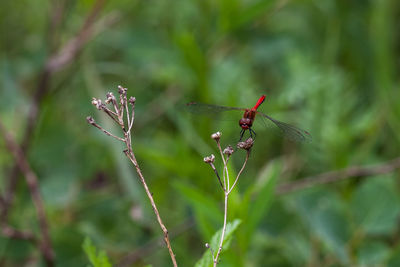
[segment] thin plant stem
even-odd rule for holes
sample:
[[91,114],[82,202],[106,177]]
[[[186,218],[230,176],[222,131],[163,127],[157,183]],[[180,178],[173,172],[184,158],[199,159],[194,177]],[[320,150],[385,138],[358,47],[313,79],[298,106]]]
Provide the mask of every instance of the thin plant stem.
[[54,266],[54,251],[52,246],[50,237],[49,232],[49,227],[46,215],[42,198],[39,190],[38,179],[35,173],[32,169],[24,153],[22,148],[18,145],[14,138],[5,128],[2,122],[0,120],[0,132],[3,137],[5,141],[5,145],[10,152],[14,158],[17,165],[20,170],[24,175],[31,195],[32,201],[35,207],[38,218],[39,226],[40,231],[43,239],[39,241],[39,246],[45,260],[47,266]]
[[238,147],[246,150],[247,152],[245,160],[231,188],[230,185],[230,181],[229,177],[228,164],[230,157],[234,151],[229,145],[223,152],[219,142],[221,133],[217,132],[211,136],[215,140],[223,162],[223,186],[213,163],[214,159],[213,155],[204,159],[205,162],[210,164],[217,176],[220,182],[222,188],[224,192],[224,219],[218,248],[215,255],[211,247],[207,246],[210,248],[213,262],[213,266],[216,267],[221,253],[226,232],[227,225],[228,207],[228,202],[230,194],[237,184],[238,180],[242,173],[248,161],[250,154],[251,148],[253,144],[253,140],[249,139],[245,142],[238,143]]
[[228,205],[228,200],[229,194],[228,192],[224,192],[224,219],[222,231],[218,249],[217,252],[217,253],[214,259],[214,265],[212,266],[216,267],[218,263],[218,259],[222,250],[223,243],[226,230],[227,221]]
[[103,128],[93,120],[91,119],[93,118],[89,117],[87,119],[88,123],[92,125],[100,130],[107,135],[116,139],[120,141],[125,142],[125,139],[120,137],[116,136]]
[[228,194],[233,190],[236,185],[237,182],[246,165],[250,155],[250,150],[248,150],[246,156],[244,163],[237,176],[231,188],[229,189]]
[[212,168],[217,177],[222,189],[223,189],[225,193],[225,190],[224,185],[222,183],[221,179],[217,170],[216,169],[214,164],[212,163],[210,163],[210,165]]
[[219,140],[217,140],[217,144],[221,157],[223,161],[224,168],[223,169],[223,175],[224,187],[224,191],[228,191],[227,190],[229,187],[229,176],[227,166],[227,162],[228,158],[226,161],[221,147]]
[[149,189],[139,166],[133,153],[129,153],[127,150],[125,153],[127,157],[131,160],[132,164],[134,165],[145,190],[146,193],[151,203],[151,205],[155,214],[157,218],[157,220],[164,234],[164,240],[167,246],[174,267],[177,267],[177,263],[170,242],[168,234],[168,231],[163,222],[160,216],[156,205],[154,201],[153,196]]
[[339,170],[331,171],[313,176],[282,184],[277,187],[276,194],[285,194],[304,189],[316,186],[335,182],[356,177],[365,177],[378,175],[392,172],[400,167],[400,157],[391,160],[374,166],[352,166],[345,169]]

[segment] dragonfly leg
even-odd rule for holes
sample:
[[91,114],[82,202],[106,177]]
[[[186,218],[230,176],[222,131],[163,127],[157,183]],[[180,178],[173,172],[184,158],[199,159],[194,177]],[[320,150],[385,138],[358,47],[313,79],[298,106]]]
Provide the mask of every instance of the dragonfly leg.
[[[249,129],[251,139],[252,138],[255,140],[256,136],[256,132],[250,128]],[[254,138],[253,138],[253,134],[254,134]]]
[[238,142],[240,142],[242,139],[245,132],[245,129],[242,129],[240,133],[240,138]]

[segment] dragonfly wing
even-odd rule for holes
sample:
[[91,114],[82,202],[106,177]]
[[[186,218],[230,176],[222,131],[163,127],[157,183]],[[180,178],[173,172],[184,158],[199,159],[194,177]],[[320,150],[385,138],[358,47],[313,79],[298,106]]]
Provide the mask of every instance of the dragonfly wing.
[[234,110],[239,111],[243,111],[246,109],[234,107],[229,107],[216,105],[200,103],[196,102],[190,102],[185,105],[185,109],[190,112],[194,114],[201,114],[199,115],[208,114],[213,114],[222,112],[226,111],[230,111]]
[[313,139],[312,138],[309,132],[306,131],[287,123],[282,122],[275,119],[263,113],[259,112],[258,113],[258,114],[266,118],[276,125],[283,133],[287,138],[293,141],[302,142],[309,142]]

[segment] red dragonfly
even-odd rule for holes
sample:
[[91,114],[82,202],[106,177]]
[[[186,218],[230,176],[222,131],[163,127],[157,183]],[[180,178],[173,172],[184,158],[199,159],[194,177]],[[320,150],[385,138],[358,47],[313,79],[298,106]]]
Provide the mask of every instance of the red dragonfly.
[[285,136],[291,140],[300,142],[311,141],[311,137],[310,133],[304,130],[298,128],[294,126],[277,120],[261,112],[257,111],[259,107],[265,100],[266,96],[262,95],[258,100],[254,107],[249,109],[249,108],[230,107],[215,105],[192,102],[186,104],[189,111],[193,113],[214,113],[228,111],[245,111],[242,117],[239,121],[239,125],[242,129],[240,133],[240,137],[239,142],[243,137],[247,129],[250,133],[250,137],[256,136],[256,134],[252,127],[256,115],[259,115],[267,119],[277,126],[281,130]]

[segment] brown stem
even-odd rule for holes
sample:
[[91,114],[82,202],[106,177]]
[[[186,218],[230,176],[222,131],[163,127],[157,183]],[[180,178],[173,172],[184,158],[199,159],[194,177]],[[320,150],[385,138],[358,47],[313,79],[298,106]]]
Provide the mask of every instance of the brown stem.
[[227,166],[227,160],[230,158],[225,159],[220,143],[219,140],[220,139],[216,140],[217,146],[219,150],[221,157],[223,161],[224,168],[223,169],[223,174],[224,190],[226,193],[229,189],[229,176]]
[[7,132],[4,126],[0,120],[0,132],[4,139],[7,148],[13,156],[19,169],[24,175],[38,216],[39,226],[42,237],[42,241],[40,245],[41,251],[45,259],[47,266],[54,266],[54,254],[49,234],[49,229],[46,217],[43,202],[39,190],[38,183],[38,179],[36,175],[31,168],[28,162],[22,149],[16,142],[14,138],[11,134]]
[[226,191],[224,187],[224,185],[223,185],[218,172],[215,167],[215,165],[211,162],[209,163],[217,177],[222,189],[224,190],[224,193]]
[[102,127],[96,123],[92,117],[87,117],[87,122],[100,130],[107,135],[116,139],[120,141],[125,142],[125,139],[120,137],[116,136],[113,134],[109,132]]
[[97,0],[93,6],[84,23],[77,35],[70,39],[59,51],[59,52],[54,54],[46,61],[45,68],[48,72],[53,73],[58,72],[72,61],[79,53],[82,49],[85,44],[93,37],[96,32],[94,31],[95,21],[101,10],[104,4],[105,0]]
[[352,178],[355,177],[362,177],[371,176],[388,173],[400,168],[400,157],[394,159],[390,161],[379,165],[373,166],[353,166],[346,169],[328,172],[324,173],[314,176],[308,177],[295,181],[280,185],[275,192],[278,194],[283,194],[312,187],[316,185],[321,185]]
[[21,231],[9,226],[5,224],[1,226],[2,229],[1,229],[3,236],[10,238],[31,241],[35,243],[37,242],[36,238],[35,237],[31,232],[25,231]]
[[[122,86],[118,86],[119,90],[119,98],[120,100],[116,108],[117,120],[114,120],[121,128],[124,134],[124,138],[120,138],[115,136],[111,134],[100,126],[101,125],[96,124],[93,118],[89,116],[87,119],[88,123],[96,127],[108,135],[113,137],[125,143],[126,147],[124,151],[125,154],[135,167],[138,174],[141,182],[149,199],[154,212],[156,214],[157,220],[163,232],[164,236],[164,240],[166,244],[174,267],[177,267],[177,263],[170,242],[167,229],[163,223],[159,214],[158,210],[154,201],[153,196],[149,189],[133,152],[131,142],[131,129],[134,119],[134,106],[135,98],[130,98],[129,101],[132,107],[132,114],[130,118],[129,112],[127,96],[127,88],[123,88]],[[124,108],[125,106],[126,117],[128,130],[126,129],[124,121]],[[105,111],[104,107],[101,107],[100,110]],[[107,97],[113,97],[109,93]],[[95,105],[102,102],[95,102]],[[115,105],[114,100],[111,104]]]
[[[145,257],[149,255],[154,254],[154,251],[159,248],[162,241],[163,241],[164,237],[160,237],[155,239],[148,242],[131,253],[122,258],[118,264],[116,264],[116,267],[120,267],[131,266],[136,262]],[[180,235],[184,233],[195,226],[195,223],[193,219],[189,219],[174,228],[170,232],[169,237],[173,238]]]
[[174,267],[177,267],[177,263],[169,240],[168,231],[164,224],[163,223],[153,198],[153,194],[150,191],[145,180],[140,168],[133,153],[126,150],[125,149],[125,153],[135,167],[138,174],[141,182],[150,201],[154,212],[157,218],[157,220],[164,234],[164,240],[166,244]]

